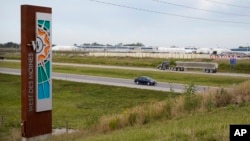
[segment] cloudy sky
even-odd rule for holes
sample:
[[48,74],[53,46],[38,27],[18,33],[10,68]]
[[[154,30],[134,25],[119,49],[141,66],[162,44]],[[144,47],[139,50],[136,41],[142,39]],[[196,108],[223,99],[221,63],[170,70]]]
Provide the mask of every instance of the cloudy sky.
[[0,0],[0,17],[1,21],[0,28],[0,43],[13,42],[20,43],[20,6],[25,4],[48,7],[52,7],[52,32],[53,44],[62,45],[71,45],[76,44],[91,43],[95,42],[103,44],[110,44],[114,45],[120,43],[134,43],[139,42],[149,46],[164,46],[168,47],[173,45],[183,47],[211,47],[236,48],[239,46],[246,46],[250,44],[250,0]]

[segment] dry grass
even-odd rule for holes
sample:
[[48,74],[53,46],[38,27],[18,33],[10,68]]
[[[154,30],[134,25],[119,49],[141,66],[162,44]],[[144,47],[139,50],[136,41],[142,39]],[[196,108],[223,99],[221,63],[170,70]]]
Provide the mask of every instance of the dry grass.
[[120,114],[113,115],[109,116],[104,116],[100,119],[99,123],[96,127],[97,131],[104,132],[111,131],[116,129],[120,129],[125,127],[132,126],[142,125],[154,120],[159,119],[166,119],[177,118],[190,113],[198,111],[211,111],[213,108],[226,106],[230,104],[240,104],[246,102],[250,102],[250,81],[247,81],[236,86],[231,90],[227,90],[222,88],[218,90],[210,90],[202,93],[194,94],[188,94],[175,98],[165,101],[156,102],[152,102],[147,105],[139,105],[133,108],[127,110]]
[[143,105],[137,106],[128,110],[125,110],[123,113],[109,116],[104,116],[101,118],[99,123],[97,127],[96,127],[98,131],[105,132],[117,129],[123,128],[128,126],[141,125],[145,124],[149,122],[154,119],[159,118],[166,112],[163,111],[169,108],[166,108],[166,102],[151,102],[151,103],[147,105]]
[[21,132],[19,128],[14,128],[12,129],[11,130],[11,134],[8,138],[7,140],[16,141],[20,141],[21,139],[21,135],[20,137],[21,133]]
[[234,103],[238,103],[249,102],[250,100],[250,80],[245,82],[244,82],[239,85],[236,87],[235,88],[233,92],[233,98],[234,96],[233,101]]

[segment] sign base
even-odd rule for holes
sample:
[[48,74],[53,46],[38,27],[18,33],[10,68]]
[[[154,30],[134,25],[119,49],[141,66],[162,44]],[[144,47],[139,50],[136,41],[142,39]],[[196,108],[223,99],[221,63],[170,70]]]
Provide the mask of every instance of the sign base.
[[38,141],[47,140],[53,135],[51,134],[44,134],[46,135],[34,136],[36,137],[27,138],[23,137],[22,140],[23,141]]

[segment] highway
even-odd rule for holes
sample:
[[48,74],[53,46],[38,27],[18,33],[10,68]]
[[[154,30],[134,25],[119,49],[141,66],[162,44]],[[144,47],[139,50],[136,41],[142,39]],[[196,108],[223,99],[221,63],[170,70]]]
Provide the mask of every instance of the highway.
[[[65,80],[70,81],[87,83],[98,84],[114,86],[119,86],[133,88],[144,89],[162,91],[172,91],[180,93],[184,91],[185,89],[185,85],[181,84],[161,82],[158,82],[156,86],[136,85],[133,81],[132,79],[123,79],[119,78],[101,77],[97,76],[81,75],[72,74],[62,73],[57,73],[53,72],[52,74],[52,78],[54,79],[61,80]],[[22,74],[21,73],[20,69],[14,69],[4,68],[0,68],[0,73],[7,74],[18,75]],[[199,86],[195,86],[197,91],[201,92],[210,89],[218,89],[218,87]]]
[[180,73],[195,74],[209,75],[224,76],[228,76],[233,77],[231,76],[238,77],[249,77],[250,79],[250,74],[234,73],[219,73],[221,72],[213,73],[207,73],[200,71],[201,72],[193,71],[180,71],[164,70],[160,70],[152,68],[133,67],[116,66],[100,65],[84,64],[65,63],[55,63],[54,61],[53,65],[67,66],[84,67],[102,68],[113,69],[119,69],[132,70],[149,71],[163,71],[176,73]]
[[[163,70],[159,70],[155,68],[148,68],[136,67],[118,66],[100,65],[87,64],[83,64],[67,63],[61,63],[53,62],[53,65],[67,66],[84,67],[100,68],[113,69],[117,69],[132,70],[149,71],[163,71],[177,73],[181,73],[194,74],[211,75],[222,76],[239,77],[245,77],[243,78],[249,77],[250,79],[250,74],[234,73],[223,73],[219,72],[215,73],[205,73],[201,71],[200,72],[194,71],[179,71]],[[0,61],[15,62],[20,62],[20,60],[10,60],[6,59],[4,60],[0,60]]]

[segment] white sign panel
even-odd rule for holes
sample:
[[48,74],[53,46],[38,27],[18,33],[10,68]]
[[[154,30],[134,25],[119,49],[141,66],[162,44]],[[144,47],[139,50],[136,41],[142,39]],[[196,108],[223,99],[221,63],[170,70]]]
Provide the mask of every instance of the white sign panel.
[[45,13],[41,13],[37,12],[36,15],[36,49],[35,47],[36,53],[36,112],[38,112],[52,110],[52,59],[52,54],[51,49],[52,51],[51,28],[52,18],[51,14]]

